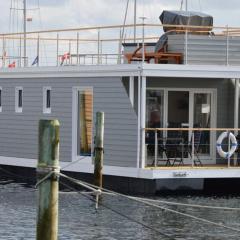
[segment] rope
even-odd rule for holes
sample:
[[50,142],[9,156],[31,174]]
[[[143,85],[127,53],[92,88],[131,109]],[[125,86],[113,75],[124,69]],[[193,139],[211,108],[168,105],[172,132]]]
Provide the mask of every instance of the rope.
[[[100,201],[99,204],[100,205],[116,214],[128,220],[144,227],[145,228],[155,232],[163,236],[168,238],[169,239],[175,240],[175,238],[171,237],[171,236],[164,233],[156,229],[151,227],[152,226],[147,225],[142,222],[135,219],[126,215],[121,212],[114,209],[108,206]],[[80,194],[89,200],[93,202],[97,202],[92,198],[88,196],[89,195],[82,193],[84,192],[77,191],[72,187],[65,183],[61,182],[61,184],[70,189],[77,192],[79,194]]]
[[[103,188],[99,188],[102,190],[111,193],[116,194],[114,195],[119,196],[125,198],[142,203],[146,205],[147,205],[163,210],[173,213],[196,220],[206,223],[214,225],[220,227],[230,230],[235,231],[240,233],[240,229],[238,229],[224,225],[220,223],[213,222],[203,218],[197,217],[194,216],[186,213],[184,213],[174,210],[164,207],[151,203],[148,202],[144,200],[139,199],[135,197],[133,197],[119,193]],[[96,187],[95,185],[91,184],[66,176],[63,174],[61,174],[61,176],[66,177],[68,177],[68,179],[77,184],[79,184],[79,182],[82,182],[92,187]]]
[[240,208],[223,207],[217,206],[200,205],[194,204],[189,204],[183,203],[173,202],[158,200],[142,198],[138,198],[136,199],[145,200],[151,202],[161,203],[169,205],[183,206],[188,207],[199,208],[214,209],[218,210],[235,211],[240,211]]
[[36,183],[35,188],[36,188],[46,180],[51,177],[55,172],[56,174],[56,171],[52,171],[50,172],[44,177]]
[[86,158],[87,157],[81,157],[81,158],[74,161],[66,165],[62,168],[60,169],[63,170],[69,167],[70,166],[71,166]]
[[[87,189],[95,192],[96,190],[96,189],[90,186],[89,185],[82,182],[79,182],[79,185]],[[70,181],[72,181],[72,178],[67,176],[67,175],[60,173],[59,174],[59,175],[69,180]]]
[[25,181],[26,180],[31,180],[32,182],[32,178],[28,177],[24,177],[17,174],[11,172],[7,170],[2,168],[3,167],[0,167],[0,171],[1,171],[9,175],[10,176],[18,178]]

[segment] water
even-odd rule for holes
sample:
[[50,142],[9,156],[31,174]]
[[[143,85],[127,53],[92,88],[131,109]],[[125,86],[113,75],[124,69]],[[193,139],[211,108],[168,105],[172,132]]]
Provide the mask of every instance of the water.
[[[152,230],[148,229],[121,216],[102,206],[96,212],[93,202],[78,193],[70,192],[61,192],[59,205],[59,240],[77,239],[88,240],[92,239],[107,240],[129,240],[131,239],[144,240],[170,239]],[[207,224],[171,213],[157,209],[114,196],[105,196],[103,200],[103,204],[122,214],[130,217],[170,236],[174,239],[185,239],[189,240],[202,239],[209,239],[213,240],[222,239],[240,239],[240,233]],[[35,239],[36,211],[36,201],[37,193],[34,188],[22,183],[13,182],[3,177],[0,181],[0,239],[6,240],[27,239]],[[170,208],[187,213],[236,228],[240,228],[240,211],[227,211],[179,207],[175,206]],[[209,196],[160,196],[156,199],[178,202],[219,206],[240,207],[240,196],[223,196],[219,197]]]

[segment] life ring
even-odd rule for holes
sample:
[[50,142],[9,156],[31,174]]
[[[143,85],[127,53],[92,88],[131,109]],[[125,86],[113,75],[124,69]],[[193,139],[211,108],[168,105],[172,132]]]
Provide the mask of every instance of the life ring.
[[[232,156],[236,150],[238,145],[236,138],[230,131],[230,133],[226,132],[222,132],[218,138],[217,143],[217,151],[219,155],[223,158],[227,158],[226,159]],[[229,152],[227,152],[223,151],[222,147],[222,143],[225,138],[228,138],[229,136],[231,143],[231,148]]]

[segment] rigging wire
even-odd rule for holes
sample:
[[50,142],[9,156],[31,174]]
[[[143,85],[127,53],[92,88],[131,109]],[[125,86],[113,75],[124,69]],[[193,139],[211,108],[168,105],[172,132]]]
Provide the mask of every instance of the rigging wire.
[[85,159],[86,158],[88,157],[84,156],[80,158],[72,162],[71,162],[60,169],[62,170],[66,170],[67,167],[68,169],[68,167],[73,165]]
[[[40,1],[41,0],[37,0],[38,9],[39,9],[38,13],[39,17],[40,28],[43,29],[43,23],[41,14]],[[47,52],[46,49],[46,45],[44,40],[41,40],[43,45],[43,51],[46,65],[48,65],[48,60],[46,52]],[[39,60],[40,62],[40,56],[38,56]]]
[[[109,210],[114,213],[124,218],[129,220],[130,221],[142,226],[143,227],[150,230],[155,232],[169,239],[175,240],[175,238],[156,229],[144,223],[133,218],[122,213],[122,212],[112,208],[105,204],[101,202],[100,200],[98,204]],[[96,203],[96,200],[90,196],[80,191],[76,191],[74,188],[65,183],[61,182],[60,182],[63,186],[67,187],[70,190],[74,191],[83,196],[89,200],[95,203]]]
[[198,0],[199,4],[200,11],[202,12],[202,5],[201,0]]
[[121,40],[119,41],[123,41],[125,31],[125,27],[128,13],[129,5],[129,1],[131,0],[127,0],[127,3],[125,12],[123,25],[121,35]]
[[180,11],[183,11],[183,8],[184,0],[181,0],[180,9]]
[[32,181],[33,179],[30,177],[25,177],[27,176],[24,177],[22,176],[7,170],[2,168],[3,167],[0,167],[0,171],[1,171],[8,175],[12,177],[15,177],[19,179],[19,180],[23,180],[24,181],[28,180]]

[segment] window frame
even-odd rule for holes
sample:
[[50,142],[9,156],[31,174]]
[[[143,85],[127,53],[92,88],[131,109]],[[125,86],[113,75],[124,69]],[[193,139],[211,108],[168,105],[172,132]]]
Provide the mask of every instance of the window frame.
[[[87,86],[83,87],[74,87],[72,88],[73,92],[73,96],[72,113],[72,161],[79,159],[81,159],[84,157],[85,160],[89,160],[92,159],[93,155],[94,139],[94,94],[93,87],[91,86]],[[92,128],[91,132],[92,134],[91,151],[91,155],[87,156],[83,154],[78,154],[78,131],[76,131],[76,130],[78,126],[78,93],[79,91],[83,91],[86,90],[90,90],[92,93],[92,102],[93,100],[92,109]]]
[[[23,87],[19,86],[18,86],[16,87],[15,88],[15,113],[22,113],[23,111]],[[20,91],[22,91],[21,98],[21,106],[19,106],[20,102],[19,99],[20,101]]]
[[[51,96],[52,88],[49,86],[44,86],[43,89],[43,113],[46,114],[51,114],[52,111],[51,106],[52,101],[51,100]],[[48,101],[47,96],[48,98],[48,91],[50,91],[50,107],[47,106]]]

